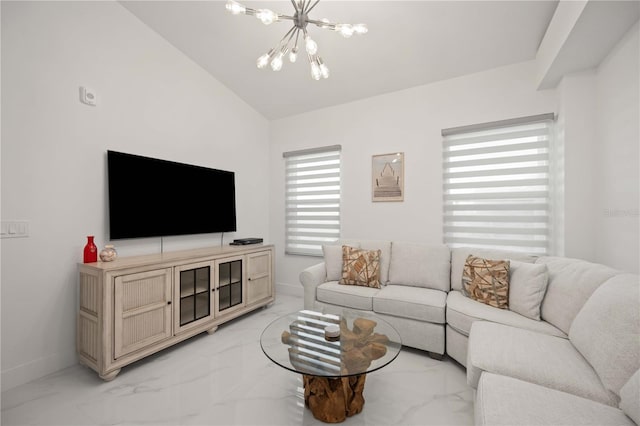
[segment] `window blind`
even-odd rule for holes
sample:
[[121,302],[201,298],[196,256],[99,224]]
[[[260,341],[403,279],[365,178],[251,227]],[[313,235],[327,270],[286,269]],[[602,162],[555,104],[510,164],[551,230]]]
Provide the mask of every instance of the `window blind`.
[[553,113],[543,115],[452,129],[443,130],[443,230],[444,242],[451,247],[481,247],[514,250],[541,255],[548,254],[551,240],[550,173],[550,142]]
[[337,241],[340,236],[340,174],[341,168],[340,145],[320,148],[284,153],[285,160],[286,236],[285,252],[289,254],[323,256],[322,245]]

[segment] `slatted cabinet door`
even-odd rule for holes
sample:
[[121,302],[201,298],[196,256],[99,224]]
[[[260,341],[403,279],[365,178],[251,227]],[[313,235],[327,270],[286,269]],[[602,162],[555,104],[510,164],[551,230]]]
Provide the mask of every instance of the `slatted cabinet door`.
[[114,296],[114,359],[140,349],[145,348],[152,344],[172,337],[172,267],[115,277]]
[[272,291],[273,287],[271,282],[272,272],[272,261],[271,250],[253,253],[247,255],[247,269],[248,273],[247,292],[247,305],[272,297]]

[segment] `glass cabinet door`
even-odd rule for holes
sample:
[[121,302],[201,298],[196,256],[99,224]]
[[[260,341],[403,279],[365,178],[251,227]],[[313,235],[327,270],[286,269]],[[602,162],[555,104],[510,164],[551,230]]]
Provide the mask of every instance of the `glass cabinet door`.
[[210,266],[180,271],[180,327],[210,315],[210,293],[209,289],[210,277]]
[[223,314],[230,312],[245,305],[244,300],[245,287],[244,266],[242,257],[223,259],[216,262],[218,275],[217,290],[218,296],[216,313]]
[[179,305],[179,310],[175,316],[175,322],[176,330],[181,330],[187,328],[193,324],[198,324],[209,319],[213,318],[213,302],[214,296],[213,291],[212,280],[213,262],[206,262],[199,264],[183,265],[176,268],[175,277],[176,297],[176,301]]

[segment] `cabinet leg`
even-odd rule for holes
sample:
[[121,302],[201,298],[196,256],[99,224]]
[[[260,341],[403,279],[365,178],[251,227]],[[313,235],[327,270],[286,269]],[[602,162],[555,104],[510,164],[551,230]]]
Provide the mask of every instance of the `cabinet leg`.
[[104,375],[99,375],[99,377],[105,381],[111,381],[120,373],[121,369],[118,369]]
[[215,326],[211,328],[205,331],[210,335],[213,334],[218,328],[218,326]]

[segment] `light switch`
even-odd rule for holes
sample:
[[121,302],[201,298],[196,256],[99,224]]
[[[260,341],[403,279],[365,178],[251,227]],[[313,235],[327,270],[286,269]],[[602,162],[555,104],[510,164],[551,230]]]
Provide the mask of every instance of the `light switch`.
[[29,221],[2,221],[0,230],[1,228],[0,237],[3,238],[23,238],[29,236]]

